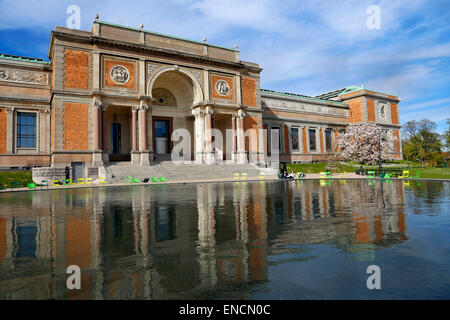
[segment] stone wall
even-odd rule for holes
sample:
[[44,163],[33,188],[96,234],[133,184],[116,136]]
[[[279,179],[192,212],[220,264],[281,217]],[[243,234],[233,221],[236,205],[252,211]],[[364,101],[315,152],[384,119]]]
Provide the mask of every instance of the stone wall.
[[58,180],[62,182],[66,177],[66,168],[43,167],[41,168],[32,168],[32,178],[35,183],[40,184],[41,184],[43,180],[48,180],[49,184],[54,180]]

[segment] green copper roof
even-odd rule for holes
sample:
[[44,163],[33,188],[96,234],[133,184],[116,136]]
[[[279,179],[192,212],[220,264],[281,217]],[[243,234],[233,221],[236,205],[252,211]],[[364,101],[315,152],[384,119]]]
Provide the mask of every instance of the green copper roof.
[[[205,43],[198,41],[188,39],[171,35],[149,31],[147,30],[142,30],[143,32],[155,35],[162,36],[174,39],[186,41],[199,44],[205,44]],[[141,31],[141,29],[140,28],[130,27],[112,23],[107,22],[103,21],[98,21],[98,23],[122,28],[137,31]],[[238,51],[237,49],[225,47],[223,46],[215,45],[207,43],[206,45],[210,46],[224,49],[232,51]]]
[[42,59],[26,57],[13,55],[4,54],[0,54],[0,59],[4,59],[11,60],[36,63],[46,64],[50,64],[50,62],[46,61],[45,61]]
[[328,102],[328,103],[331,102],[337,104],[346,105],[346,103],[341,102],[337,101],[324,99],[322,98],[314,97],[298,94],[293,93],[281,92],[265,89],[261,89],[261,93],[274,94],[276,95],[285,96],[297,98],[301,98],[315,101]]
[[[350,86],[340,89],[326,93],[316,96],[316,98],[327,99],[334,98],[341,95],[350,93],[365,89],[364,85],[360,85],[362,86]],[[371,91],[385,95],[398,96],[397,94],[393,94],[378,92],[374,90],[368,90]]]

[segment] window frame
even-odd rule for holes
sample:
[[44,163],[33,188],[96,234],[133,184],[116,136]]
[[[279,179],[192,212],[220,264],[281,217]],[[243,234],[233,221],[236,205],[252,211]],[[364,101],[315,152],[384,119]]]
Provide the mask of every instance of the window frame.
[[[317,128],[310,128],[312,127],[308,128],[308,146],[309,152],[318,152],[317,145]],[[314,137],[314,149],[311,148],[311,134]],[[313,135],[310,133],[313,132],[314,132]]]
[[[38,113],[34,111],[26,110],[17,110],[15,114],[15,142],[17,150],[36,150],[38,147]],[[32,116],[34,119],[34,125],[24,124],[20,123],[23,115],[26,115],[26,117]],[[34,133],[29,135],[22,133],[24,127],[34,127]],[[33,146],[28,146],[24,145],[22,139],[26,140],[29,139],[33,139]]]
[[[300,151],[300,128],[295,126],[290,128],[290,132],[291,138],[290,136],[291,150],[294,151]],[[293,134],[293,130],[296,130],[297,132],[296,137],[297,135],[297,148],[294,148],[293,141],[294,143],[293,139],[294,135]]]
[[[325,128],[324,132],[325,146],[325,151],[326,153],[330,153],[333,152],[333,141],[332,137],[333,131],[331,128]],[[330,133],[329,138],[329,142],[328,144],[327,136],[327,132],[329,132]]]

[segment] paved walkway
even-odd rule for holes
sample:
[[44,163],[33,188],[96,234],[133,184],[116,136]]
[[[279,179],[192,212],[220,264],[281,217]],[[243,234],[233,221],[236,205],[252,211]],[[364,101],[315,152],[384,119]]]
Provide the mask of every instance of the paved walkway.
[[[116,182],[93,184],[86,184],[60,185],[44,187],[36,187],[36,189],[22,188],[11,188],[0,191],[0,193],[13,192],[35,191],[56,190],[71,189],[94,188],[114,187],[133,186],[166,185],[164,184],[179,184],[202,183],[238,182],[243,182],[250,181],[248,182],[263,181],[281,181],[277,176],[269,175],[265,175],[267,176],[241,178],[237,179],[233,178],[214,178],[192,179],[187,180],[181,179],[168,180],[164,182],[135,183],[121,182]],[[365,180],[370,179],[364,176],[357,175],[354,173],[338,173],[329,178],[324,178],[319,174],[306,174],[306,177],[301,179],[283,179],[283,181],[300,180]],[[391,178],[390,180],[400,180],[423,181],[443,181],[450,182],[450,179],[405,179]],[[379,180],[377,177],[375,180]]]

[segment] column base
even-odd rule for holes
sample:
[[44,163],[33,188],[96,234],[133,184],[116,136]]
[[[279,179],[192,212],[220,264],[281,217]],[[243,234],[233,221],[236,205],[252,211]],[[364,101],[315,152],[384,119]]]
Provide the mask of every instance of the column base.
[[103,156],[103,152],[101,150],[97,150],[93,152],[92,162],[92,166],[95,167],[99,167],[104,166]]
[[238,164],[244,164],[248,163],[247,155],[246,152],[238,152],[236,153],[237,159],[236,157],[237,163]]
[[215,152],[206,152],[205,155],[206,164],[215,164],[216,162]]
[[197,164],[204,164],[205,162],[205,156],[204,152],[195,152],[195,158],[194,163]]
[[140,156],[140,165],[143,166],[149,166],[151,165],[150,160],[151,159],[150,154],[151,152],[148,150],[143,150],[145,151],[141,151]]
[[140,153],[137,151],[131,151],[131,163],[134,164],[139,165],[140,163]]

